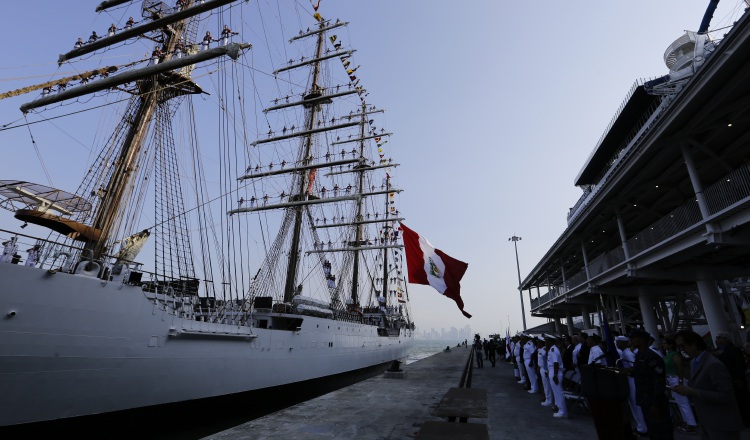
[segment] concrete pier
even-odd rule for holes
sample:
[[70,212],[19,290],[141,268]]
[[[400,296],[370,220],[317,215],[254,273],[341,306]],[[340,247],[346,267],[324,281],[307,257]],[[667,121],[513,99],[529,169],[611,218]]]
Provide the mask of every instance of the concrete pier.
[[[232,439],[273,440],[299,439],[344,439],[373,440],[420,439],[420,430],[426,422],[445,422],[448,418],[436,416],[438,404],[450,389],[458,386],[471,349],[455,346],[450,352],[441,352],[401,368],[405,371],[403,379],[389,379],[382,375],[333,392],[238,426],[206,438],[223,440]],[[541,406],[542,394],[529,394],[515,380],[511,365],[499,359],[494,367],[485,359],[483,368],[477,369],[475,363],[471,377],[471,388],[486,389],[487,418],[469,418],[467,422],[486,426],[490,439],[528,439],[593,440],[597,438],[592,418],[586,409],[569,406],[570,419],[556,419],[549,408]],[[697,435],[675,432],[675,440],[695,439]],[[750,429],[742,432],[742,440],[750,440]],[[459,437],[470,439],[483,437]]]

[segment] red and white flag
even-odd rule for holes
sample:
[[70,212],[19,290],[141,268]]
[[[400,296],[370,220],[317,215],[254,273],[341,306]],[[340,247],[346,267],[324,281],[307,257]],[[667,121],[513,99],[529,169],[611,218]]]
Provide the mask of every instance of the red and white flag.
[[403,232],[403,236],[410,283],[429,285],[445,296],[454,300],[466,318],[471,318],[471,315],[463,310],[464,305],[460,295],[460,281],[467,269],[468,264],[451,257],[435,247],[423,237],[401,223],[399,229]]

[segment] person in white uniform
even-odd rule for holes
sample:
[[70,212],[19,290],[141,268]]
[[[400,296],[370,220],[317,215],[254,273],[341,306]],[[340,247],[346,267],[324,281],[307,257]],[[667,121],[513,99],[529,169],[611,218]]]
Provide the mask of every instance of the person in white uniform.
[[518,336],[514,334],[511,338],[509,345],[508,351],[506,355],[512,364],[514,368],[513,369],[516,380],[520,382],[521,378],[518,365],[515,360],[515,351],[518,341]]
[[601,365],[606,366],[606,361],[605,356],[603,351],[599,345],[601,338],[596,334],[590,335],[587,341],[589,345],[590,349],[588,360],[587,364],[597,364]]
[[2,243],[3,247],[3,252],[0,258],[0,262],[10,263],[18,248],[17,241],[17,237],[13,236],[10,240]]
[[[641,408],[636,404],[635,397],[635,382],[633,377],[628,375],[629,391],[628,401],[633,418],[636,424],[636,429],[639,434],[643,435],[647,433],[647,428]],[[635,355],[630,348],[630,339],[626,336],[616,336],[615,341],[620,358],[617,362],[620,367],[625,370],[631,370],[635,362]]]
[[563,364],[560,349],[557,345],[558,339],[552,335],[545,335],[545,345],[547,353],[547,368],[554,399],[554,403],[557,407],[557,411],[552,415],[556,418],[568,418],[568,412],[563,391]]
[[513,354],[517,364],[519,371],[519,373],[521,380],[518,382],[525,385],[527,383],[526,376],[526,372],[523,361],[522,356],[522,352],[521,348],[524,341],[524,336],[522,335],[520,340],[516,342]]
[[553,396],[548,373],[546,344],[543,338],[539,340],[537,340],[537,348],[538,360],[537,364],[539,367],[542,385],[544,391],[545,399],[540,405],[548,407],[553,405]]
[[41,246],[37,245],[36,245],[31,248],[27,250],[27,258],[25,264],[25,266],[35,266],[39,258],[40,254]]
[[536,346],[533,339],[529,339],[523,346],[523,354],[524,366],[526,370],[530,386],[529,393],[538,393],[539,387],[533,356],[535,355],[536,350]]

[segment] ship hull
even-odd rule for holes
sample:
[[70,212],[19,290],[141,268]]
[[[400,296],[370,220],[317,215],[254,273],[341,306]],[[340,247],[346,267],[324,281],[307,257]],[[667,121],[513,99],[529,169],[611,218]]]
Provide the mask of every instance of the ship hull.
[[234,395],[345,375],[405,357],[411,346],[411,332],[403,328],[397,336],[379,337],[375,326],[303,315],[300,327],[290,330],[253,328],[249,336],[247,328],[236,325],[196,322],[153,300],[138,286],[106,281],[82,274],[51,273],[42,269],[0,263],[0,385],[4,391],[0,395],[0,427],[92,415]]

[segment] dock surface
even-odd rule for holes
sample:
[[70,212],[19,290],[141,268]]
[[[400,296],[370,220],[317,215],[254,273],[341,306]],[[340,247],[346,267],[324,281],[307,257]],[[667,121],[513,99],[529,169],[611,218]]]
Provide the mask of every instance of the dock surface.
[[[299,439],[303,440],[336,439],[383,440],[420,439],[420,430],[426,422],[447,422],[447,417],[436,415],[441,413],[439,404],[452,388],[458,387],[471,349],[456,346],[449,352],[442,352],[402,367],[404,374],[403,379],[386,378],[382,375],[330,393],[213,435],[209,439],[243,439],[264,440]],[[584,408],[570,408],[571,417],[567,419],[554,418],[550,409],[540,404],[543,399],[542,394],[529,394],[515,380],[511,365],[499,359],[494,367],[485,359],[483,368],[472,368],[471,388],[486,390],[486,412],[474,411],[485,418],[468,418],[468,423],[485,424],[490,439],[534,439],[597,440],[593,419]],[[698,435],[675,432],[675,440],[698,439]],[[742,440],[750,440],[750,429],[742,432]]]

